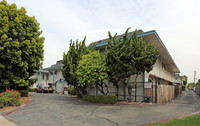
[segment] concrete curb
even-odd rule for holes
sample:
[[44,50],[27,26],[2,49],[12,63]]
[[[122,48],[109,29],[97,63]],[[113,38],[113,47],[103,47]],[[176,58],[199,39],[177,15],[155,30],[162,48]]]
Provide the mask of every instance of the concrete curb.
[[29,98],[25,103],[25,104],[18,107],[12,111],[9,112],[3,115],[0,115],[0,126],[17,126],[17,125],[3,117],[6,116],[20,109],[28,104],[29,104],[32,99],[31,95]]
[[6,119],[1,115],[0,116],[0,126],[17,126],[17,125],[10,121]]
[[199,114],[200,112],[200,111],[199,111],[192,113],[182,116],[175,118],[163,120],[155,122],[152,122],[140,125],[138,126],[147,126],[153,123],[162,123],[175,119],[180,119],[194,115]]
[[18,107],[12,111],[9,112],[3,115],[4,116],[6,116],[20,109],[28,104],[29,104],[29,103],[32,99],[31,95],[29,98],[25,103],[25,104]]

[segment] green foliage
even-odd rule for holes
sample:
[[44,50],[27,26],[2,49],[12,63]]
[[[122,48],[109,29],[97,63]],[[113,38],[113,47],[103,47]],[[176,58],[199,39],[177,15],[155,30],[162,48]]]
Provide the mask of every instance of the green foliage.
[[193,83],[188,84],[187,86],[190,90],[194,88],[195,84]]
[[81,59],[82,55],[86,54],[88,51],[88,49],[85,44],[86,36],[82,42],[78,42],[78,40],[75,42],[71,40],[70,43],[69,51],[68,51],[66,55],[64,52],[63,59],[63,67],[62,72],[63,76],[67,82],[67,83],[75,86],[75,88],[78,84],[78,81],[76,76],[76,72],[78,65],[78,64]]
[[30,92],[36,92],[36,88],[27,88],[27,91]]
[[4,107],[4,102],[2,97],[0,97],[0,109]]
[[148,126],[199,126],[200,122],[199,117],[200,119],[200,114],[196,114],[198,115],[195,115],[187,117],[180,119],[175,119],[162,123],[154,123]]
[[76,91],[74,87],[72,87],[68,90],[69,92],[69,94],[74,95],[76,95]]
[[83,100],[90,102],[96,103],[107,104],[115,104],[117,101],[117,96],[113,95],[87,95],[89,94],[83,96]]
[[153,65],[154,65],[158,57],[157,52],[157,50],[149,43],[146,45],[144,40],[142,38],[138,38],[137,35],[137,30],[135,30],[134,34],[131,36],[129,36],[128,31],[131,28],[128,28],[125,33],[124,35],[119,38],[116,37],[117,33],[113,36],[112,36],[109,31],[109,38],[107,54],[107,65],[109,70],[108,73],[111,82],[115,83],[120,81],[124,83],[125,83],[127,77],[129,77],[132,75],[138,74],[138,75],[144,72],[145,71],[149,72],[153,69]]
[[187,83],[188,78],[185,74],[184,76],[185,80],[183,82],[184,85],[188,84]]
[[[129,82],[131,75],[136,75],[135,80],[135,85],[138,75],[139,75],[146,71],[149,72],[153,69],[153,66],[158,58],[157,51],[151,44],[152,43],[148,42],[147,46],[145,42],[142,38],[137,38],[137,30],[135,30],[134,34],[131,36],[129,36],[128,31],[131,28],[128,28],[125,33],[125,34],[120,37],[121,38],[116,38],[117,34],[116,33],[113,37],[109,31],[109,39],[107,51],[107,56],[106,60],[108,69],[109,82],[110,81],[116,85],[120,83],[127,85],[126,82],[127,77]],[[130,90],[128,91],[132,91],[131,90],[134,85],[129,84],[128,87]],[[129,94],[129,97],[131,97],[131,94]]]
[[20,99],[20,93],[19,93],[15,90],[13,90],[9,91],[11,90],[6,90],[6,92],[1,93],[0,96],[0,108],[3,108],[5,106],[15,106],[13,105],[19,106],[20,104],[19,97]]
[[37,77],[33,79],[29,79],[29,86],[31,86],[38,81],[38,77]]
[[[103,56],[98,52],[100,51],[91,51],[89,54],[85,55],[82,56],[82,60],[80,60],[76,73],[77,75],[79,85],[85,84],[88,83],[94,82],[101,86],[103,86],[103,81],[108,78],[106,66],[106,64],[104,60],[104,56]],[[104,91],[103,94],[105,94]]]
[[41,65],[41,61],[43,60],[43,52],[44,52],[43,48],[44,38],[40,36],[42,32],[40,31],[39,24],[35,18],[36,17],[29,17],[26,12],[25,8],[21,7],[20,9],[17,9],[17,7],[14,3],[10,5],[4,0],[0,2],[0,55],[0,86],[9,86],[12,84],[18,86],[28,86],[29,81],[28,78],[34,74],[38,70]]
[[200,85],[200,82],[197,82],[196,85]]
[[28,90],[18,90],[18,91],[21,95],[21,97],[28,97],[28,92],[29,94]]
[[65,87],[64,86],[64,91],[69,91],[69,88]]

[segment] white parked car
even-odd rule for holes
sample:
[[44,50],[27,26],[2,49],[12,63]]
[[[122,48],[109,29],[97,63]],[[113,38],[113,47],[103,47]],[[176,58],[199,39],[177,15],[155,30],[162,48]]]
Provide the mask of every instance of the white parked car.
[[54,91],[53,86],[51,83],[43,82],[42,82],[38,84],[36,88],[36,92],[42,92],[42,93],[46,92],[50,93],[48,92],[53,92]]

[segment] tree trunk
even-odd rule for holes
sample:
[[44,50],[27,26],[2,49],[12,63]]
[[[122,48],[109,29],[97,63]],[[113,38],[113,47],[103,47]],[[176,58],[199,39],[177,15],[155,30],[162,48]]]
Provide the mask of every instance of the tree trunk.
[[138,74],[137,73],[134,81],[131,85],[128,81],[130,80],[130,77],[129,77],[127,82],[128,84],[127,83],[128,87],[128,101],[131,102],[132,102],[132,90],[136,83],[137,79],[137,77],[140,75]]
[[[103,83],[97,85],[98,90],[104,95],[107,95],[109,92],[108,87],[105,83],[101,82]],[[107,92],[105,92],[103,87],[105,84],[106,91]]]
[[84,90],[83,92],[82,87],[78,86],[75,88],[77,89],[76,92],[78,97],[81,98],[83,97],[84,93],[83,94]]
[[128,85],[128,101],[131,102],[132,102],[132,86],[130,85]]
[[107,91],[106,94],[106,96],[109,92],[108,87],[105,83],[106,91]]
[[[103,86],[102,85],[98,85],[97,83],[97,87],[100,92],[104,95],[105,95],[104,91],[103,90]],[[99,88],[99,86],[100,86],[100,87]]]

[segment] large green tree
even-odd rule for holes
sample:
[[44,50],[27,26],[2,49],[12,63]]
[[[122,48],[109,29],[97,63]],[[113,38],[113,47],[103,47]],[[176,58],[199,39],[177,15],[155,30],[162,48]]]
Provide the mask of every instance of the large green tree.
[[82,94],[81,89],[83,92],[84,88],[85,87],[78,86],[78,82],[76,72],[78,65],[79,61],[81,60],[82,56],[83,55],[88,53],[88,46],[87,48],[85,44],[86,36],[83,41],[79,42],[78,39],[76,42],[71,40],[70,43],[69,49],[67,53],[64,53],[63,58],[63,67],[62,72],[63,76],[68,84],[74,85],[77,91],[77,93],[78,93]]
[[188,77],[185,75],[184,74],[184,79],[183,84],[186,85],[187,85],[187,83]]
[[[130,28],[128,28],[125,33],[125,34],[120,37],[121,38],[116,38],[117,34],[116,33],[113,37],[109,31],[109,39],[107,51],[107,60],[106,58],[108,70],[109,81],[113,82],[116,86],[121,83],[128,87],[128,97],[129,101],[132,101],[131,94],[132,96],[132,88],[135,86],[138,76],[146,71],[149,72],[153,69],[153,66],[158,58],[157,51],[151,44],[151,43],[146,44],[144,40],[142,38],[138,38],[137,35],[137,31],[136,29],[134,33],[131,37],[128,32]],[[129,84],[129,80],[132,75],[136,75],[135,76],[134,82],[130,83]]]
[[41,66],[41,62],[43,59],[43,52],[44,52],[43,48],[44,38],[40,36],[42,32],[39,27],[39,23],[37,21],[33,15],[33,17],[29,17],[26,12],[25,8],[21,7],[20,9],[17,9],[17,7],[14,3],[10,5],[4,0],[0,3],[0,86],[5,86],[9,87],[10,85],[21,86],[27,86],[29,83],[29,77],[36,73],[40,66]]
[[[104,56],[99,53],[99,51],[90,51],[90,53],[82,56],[82,60],[80,60],[76,73],[77,75],[79,85],[86,85],[94,83],[96,84],[96,88],[104,95],[109,94],[108,87],[104,82],[108,77],[107,73],[106,64],[104,60],[105,59]],[[104,87],[106,88],[104,91]]]

